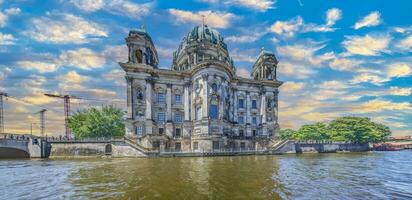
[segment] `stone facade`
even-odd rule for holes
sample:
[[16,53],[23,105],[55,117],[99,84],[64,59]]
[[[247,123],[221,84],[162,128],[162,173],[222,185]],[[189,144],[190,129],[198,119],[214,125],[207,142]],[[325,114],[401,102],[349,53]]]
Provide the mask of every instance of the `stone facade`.
[[197,152],[227,150],[257,150],[267,148],[271,138],[278,136],[279,129],[278,120],[278,87],[283,84],[276,79],[277,60],[274,54],[265,50],[261,51],[253,67],[251,75],[252,79],[243,78],[236,75],[236,69],[221,35],[215,30],[205,25],[193,27],[173,54],[173,62],[170,70],[158,68],[158,58],[156,49],[149,34],[143,29],[131,30],[126,40],[129,51],[128,62],[119,64],[126,73],[127,89],[127,106],[126,133],[128,137],[135,138],[138,143],[146,148],[168,151]]

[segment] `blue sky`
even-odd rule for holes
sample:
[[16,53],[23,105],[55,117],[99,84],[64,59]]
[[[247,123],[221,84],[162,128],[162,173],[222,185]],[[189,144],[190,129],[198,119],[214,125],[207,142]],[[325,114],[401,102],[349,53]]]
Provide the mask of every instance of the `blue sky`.
[[172,53],[178,46],[183,37],[195,26],[201,24],[203,15],[207,24],[216,29],[223,35],[234,60],[238,75],[247,77],[261,48],[274,52],[279,60],[279,80],[284,81],[280,95],[280,123],[282,128],[297,128],[303,124],[331,120],[340,116],[367,116],[378,122],[388,125],[396,135],[412,135],[412,11],[412,2],[405,0],[344,0],[277,0],[206,0],[184,1],[78,0],[37,1],[33,0],[0,0],[0,91],[7,92],[11,97],[5,102],[6,132],[29,132],[30,123],[38,123],[38,115],[34,113],[43,107],[48,109],[46,125],[48,135],[57,135],[63,132],[63,109],[61,100],[44,97],[43,92],[69,93],[86,99],[73,101],[72,110],[93,106],[112,104],[121,107],[125,107],[125,83],[123,73],[117,63],[127,59],[127,49],[123,41],[130,29],[144,26],[152,37],[160,57],[160,67],[170,68]]

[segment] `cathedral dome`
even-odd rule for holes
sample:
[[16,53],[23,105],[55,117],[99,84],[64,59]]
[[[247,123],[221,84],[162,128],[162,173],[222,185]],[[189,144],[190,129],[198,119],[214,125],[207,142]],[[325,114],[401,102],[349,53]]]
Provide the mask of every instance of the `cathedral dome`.
[[[185,70],[190,69],[192,65],[202,61],[209,60],[221,61],[233,67],[233,62],[229,55],[226,44],[223,38],[218,31],[206,25],[201,25],[193,28],[183,39],[177,50],[173,54],[173,59],[174,63],[172,69],[179,70]],[[195,54],[197,55],[188,60],[189,61],[184,60],[187,54]]]

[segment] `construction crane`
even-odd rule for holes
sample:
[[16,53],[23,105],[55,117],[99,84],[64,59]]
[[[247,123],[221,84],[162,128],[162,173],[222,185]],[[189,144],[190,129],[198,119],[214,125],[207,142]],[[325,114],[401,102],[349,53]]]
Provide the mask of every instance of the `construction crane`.
[[65,124],[65,134],[67,138],[71,138],[71,132],[68,126],[68,123],[70,115],[70,99],[82,99],[75,96],[69,95],[55,94],[45,93],[44,95],[48,96],[49,97],[56,98],[60,98],[64,100],[64,106]]
[[0,92],[0,133],[4,133],[4,110],[3,97],[8,97],[8,94],[3,92]]
[[34,113],[34,114],[38,114],[39,113],[40,115],[40,132],[42,137],[46,136],[45,135],[45,113],[47,110],[48,109],[44,109],[40,110],[39,112]]

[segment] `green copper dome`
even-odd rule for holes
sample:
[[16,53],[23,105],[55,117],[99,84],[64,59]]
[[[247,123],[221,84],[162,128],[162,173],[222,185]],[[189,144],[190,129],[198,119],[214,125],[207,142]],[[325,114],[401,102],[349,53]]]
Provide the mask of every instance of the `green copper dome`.
[[196,42],[202,43],[206,42],[207,43],[211,43],[217,45],[221,47],[227,51],[227,46],[223,38],[218,31],[206,25],[201,25],[193,28],[187,35],[183,40],[179,47],[174,53],[174,57],[177,57],[180,53],[183,48],[189,43]]

